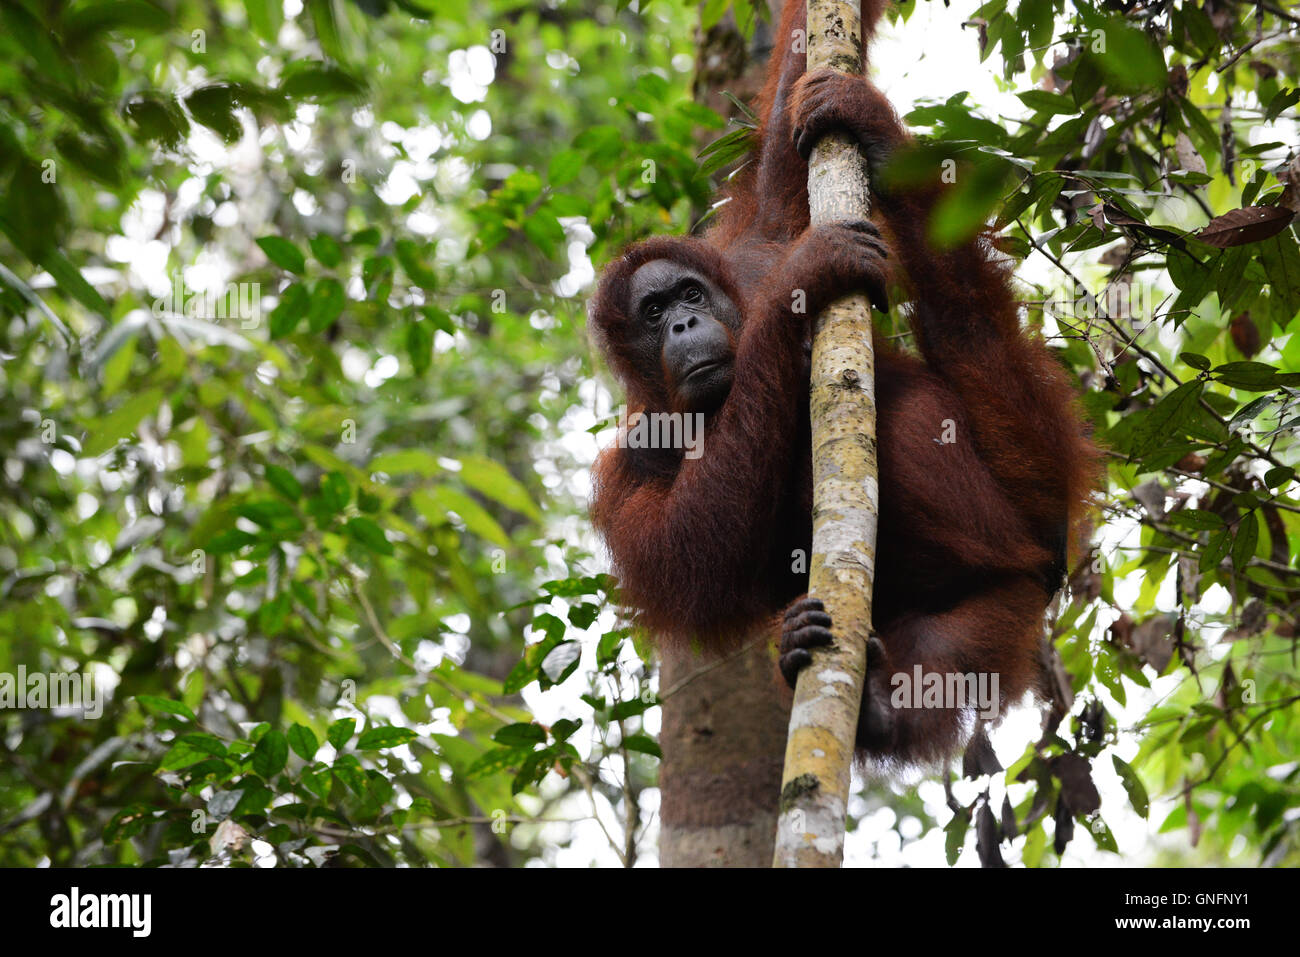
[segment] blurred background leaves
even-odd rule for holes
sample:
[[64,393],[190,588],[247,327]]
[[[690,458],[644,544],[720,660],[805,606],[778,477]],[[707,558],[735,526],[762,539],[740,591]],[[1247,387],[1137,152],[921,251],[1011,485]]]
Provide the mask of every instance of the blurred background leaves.
[[[89,673],[106,697],[98,721],[43,707],[0,712],[0,864],[522,865],[654,860],[657,685],[637,637],[621,627],[583,516],[590,464],[614,397],[592,364],[582,316],[594,269],[630,240],[696,224],[727,165],[742,162],[751,137],[691,100],[697,25],[729,24],[727,3],[679,3],[339,0],[71,3],[4,0],[0,19],[0,673]],[[1006,253],[1017,258],[1027,312],[1072,371],[1113,466],[1097,542],[1052,620],[1057,659],[1047,727],[1011,743],[1020,760],[949,787],[867,786],[851,808],[867,855],[924,845],[935,859],[1051,863],[1077,851],[1076,819],[1095,847],[1152,863],[1295,863],[1299,822],[1296,430],[1300,425],[1300,248],[1295,237],[1297,17],[1280,6],[1216,1],[985,4],[958,10],[911,0],[899,6],[901,34],[922,16],[959,18],[1006,96],[994,106],[951,88],[955,77],[923,60],[934,89],[906,117],[923,135],[907,167],[952,161],[958,186],[932,226],[937,243],[956,241],[996,217]],[[897,310],[883,331],[906,336]],[[734,19],[754,30],[746,2]]]

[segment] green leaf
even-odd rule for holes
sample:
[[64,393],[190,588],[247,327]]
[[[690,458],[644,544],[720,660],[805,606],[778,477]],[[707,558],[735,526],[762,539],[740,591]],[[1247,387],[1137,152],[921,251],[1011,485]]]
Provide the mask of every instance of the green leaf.
[[1240,361],[1225,364],[1215,368],[1213,373],[1217,380],[1235,388],[1259,392],[1270,390],[1276,386],[1277,369],[1264,363],[1249,361]]
[[1212,533],[1205,547],[1201,550],[1198,565],[1200,571],[1204,572],[1217,566],[1227,554],[1233,540],[1227,528]]
[[265,780],[269,780],[285,768],[288,754],[288,744],[284,735],[273,728],[264,735],[255,748],[252,757],[252,766],[254,771]]
[[1223,527],[1223,520],[1215,513],[1202,510],[1191,509],[1174,512],[1168,517],[1172,525],[1198,530],[1214,530]]
[[1191,255],[1176,249],[1171,249],[1166,260],[1166,264],[1170,278],[1180,291],[1178,302],[1188,308],[1197,306],[1213,288],[1215,276],[1214,270]]
[[471,779],[483,777],[491,773],[498,772],[527,758],[532,752],[510,747],[502,747],[493,749],[485,753],[471,764],[465,772],[465,776]]
[[553,214],[539,209],[525,219],[523,223],[523,231],[529,238],[543,253],[549,257],[555,254],[557,246],[562,243],[565,237],[564,229]]
[[1100,815],[1091,815],[1087,821],[1087,829],[1094,842],[1099,849],[1115,853],[1119,852],[1118,846],[1112,833]]
[[272,262],[286,270],[300,275],[304,273],[306,265],[303,253],[292,243],[282,237],[273,235],[259,238],[255,241]]
[[351,488],[345,477],[340,472],[330,472],[322,478],[321,483],[322,500],[335,512],[342,511],[347,505],[351,497]]
[[[13,166],[13,171],[6,189],[0,188],[0,225],[16,246],[32,260],[43,264],[57,260],[63,255],[56,248],[67,227],[68,211],[61,192],[43,178],[54,168],[52,158],[45,161],[49,165],[44,169],[22,156]],[[13,145],[0,141],[0,170],[7,168],[12,162],[7,154]],[[82,287],[90,289],[84,278],[63,258],[69,270]],[[50,271],[61,287],[65,285],[64,278],[51,267]],[[79,299],[78,292],[69,288],[68,293]],[[107,315],[106,310],[95,309],[103,315]],[[0,125],[0,134],[7,128]]]
[[570,607],[567,617],[574,626],[581,629],[585,629],[591,626],[599,615],[601,609],[597,605],[587,602],[583,602]]
[[164,755],[159,764],[159,770],[179,770],[209,759],[216,755],[223,756],[226,750],[222,746],[219,755],[209,742],[197,739],[207,738],[219,745],[214,737],[201,735],[186,735],[176,741]]
[[338,280],[331,278],[318,280],[312,292],[310,304],[307,315],[309,330],[314,333],[323,332],[339,317],[346,303],[346,299],[343,288]]
[[406,347],[415,375],[421,376],[429,370],[432,361],[433,323],[417,319],[413,319],[407,323]]
[[1022,102],[1036,113],[1049,115],[1054,114],[1073,114],[1078,112],[1076,105],[1068,98],[1062,95],[1043,90],[1030,90],[1016,95]]
[[131,397],[106,417],[93,424],[88,430],[87,440],[83,448],[83,454],[90,457],[96,457],[110,450],[120,440],[133,434],[140,422],[148,415],[157,411],[165,401],[162,389],[153,388]]
[[1266,395],[1255,399],[1235,412],[1228,424],[1229,430],[1235,430],[1241,426],[1253,421],[1267,409],[1275,403],[1274,396]]
[[658,744],[647,735],[638,732],[623,739],[622,746],[629,751],[644,753],[662,759],[662,752]]
[[358,750],[379,750],[401,746],[415,739],[417,735],[412,729],[392,726],[380,726],[370,728],[361,734],[355,747]]
[[1134,454],[1143,455],[1157,448],[1171,437],[1179,432],[1180,428],[1193,414],[1203,390],[1203,383],[1198,379],[1183,384],[1162,398],[1142,415],[1134,430],[1132,448]]
[[56,45],[51,31],[23,6],[15,3],[6,3],[0,7],[0,14],[3,18],[6,31],[13,39],[13,45],[25,55],[30,57],[39,65],[41,74],[64,87],[75,87],[71,66]]
[[331,770],[336,779],[351,791],[360,796],[365,795],[367,779],[365,773],[354,755],[343,755],[336,760]]
[[208,552],[215,555],[232,553],[257,542],[257,537],[238,529],[228,529],[217,534],[206,542],[202,547]]
[[127,28],[156,33],[167,29],[170,25],[170,15],[164,10],[143,0],[113,0],[81,6],[66,15],[63,22],[64,32],[69,39],[76,39],[94,34],[115,31]]
[[296,61],[286,69],[280,85],[280,90],[284,95],[297,99],[309,98],[325,102],[342,98],[360,98],[366,91],[365,84],[349,73],[332,65],[308,61]]
[[357,517],[348,521],[345,527],[348,534],[356,541],[374,552],[384,555],[394,555],[394,547],[388,540],[382,528],[371,519],[364,517]]
[[492,740],[501,745],[513,748],[525,747],[546,742],[547,738],[546,731],[537,724],[527,723],[516,723],[503,727],[493,734]]
[[302,530],[294,510],[291,506],[281,501],[268,499],[260,501],[248,501],[236,507],[233,512],[238,516],[247,518],[263,528],[270,530],[281,529]]
[[1294,468],[1287,466],[1278,466],[1269,469],[1264,477],[1264,483],[1269,489],[1277,488],[1295,479],[1296,473]]
[[260,814],[269,806],[274,797],[272,791],[254,777],[250,776],[243,783],[241,788],[243,795],[231,813],[230,818],[237,818],[251,814]]
[[955,813],[953,818],[944,828],[945,836],[945,851],[947,862],[950,866],[955,865],[963,849],[966,835],[970,823],[969,812],[966,808],[960,808]]
[[345,58],[339,27],[336,17],[333,0],[305,0],[314,25],[317,37],[323,51],[334,60],[342,62]]
[[602,634],[597,649],[597,664],[602,667],[617,660],[618,652],[623,640],[627,635],[627,631],[623,629],[618,629]]
[[1258,521],[1255,514],[1251,512],[1244,515],[1240,521],[1234,537],[1231,552],[1234,565],[1239,570],[1244,569],[1255,553],[1259,535]]
[[341,751],[353,734],[355,729],[355,719],[350,717],[337,720],[330,725],[327,731],[327,740],[336,751]]
[[194,119],[215,132],[228,144],[239,140],[243,132],[242,124],[234,114],[236,103],[234,90],[229,84],[216,83],[197,88],[186,97],[185,104]]
[[609,575],[599,574],[594,576],[572,577],[544,582],[541,587],[549,595],[566,598],[596,595],[601,593],[610,594],[616,586],[616,579]]
[[436,289],[438,284],[437,275],[425,264],[425,250],[432,251],[432,244],[420,243],[410,239],[401,239],[394,244],[397,257],[409,279],[418,286],[427,290]]
[[311,298],[303,284],[295,283],[285,289],[278,304],[272,312],[269,320],[271,338],[281,338],[292,333],[309,308]]
[[576,149],[586,151],[588,163],[599,168],[608,168],[609,164],[623,157],[626,144],[622,132],[616,127],[608,125],[587,127],[575,140],[573,145]]
[[276,42],[283,19],[283,5],[281,0],[245,0],[245,6],[248,12],[250,21],[260,37],[269,43]]
[[753,129],[739,128],[725,134],[704,147],[698,155],[699,175],[709,176],[721,169],[743,158],[756,148],[758,140]]
[[1162,53],[1154,41],[1141,30],[1128,24],[1118,17],[1103,17],[1094,13],[1083,20],[1093,32],[1084,36],[1085,53],[1083,59],[1096,65],[1111,92],[1162,90],[1166,84],[1166,70]]
[[198,720],[192,710],[181,702],[159,696],[149,695],[137,695],[134,700],[151,713],[158,714],[179,716],[190,721]]
[[539,662],[533,660],[526,654],[511,670],[503,683],[503,691],[507,694],[514,694],[535,680],[539,680]]
[[577,178],[586,165],[586,158],[580,151],[573,149],[563,149],[553,155],[548,166],[548,179],[552,186],[562,186]]
[[1141,817],[1147,818],[1149,809],[1149,798],[1146,790],[1135,770],[1126,762],[1116,755],[1112,755],[1112,763],[1129,797],[1130,802],[1134,809]]
[[[73,337],[70,329],[49,307],[30,285],[0,263],[0,284],[9,287],[36,309],[59,334],[66,344],[70,344]],[[104,341],[110,340],[125,323],[121,323],[106,335],[91,364],[92,368],[104,361],[100,353],[104,350]]]
[[[567,630],[565,623],[550,612],[542,612],[534,616],[532,624],[533,630],[543,633],[550,644],[546,649],[547,653],[562,639]],[[537,652],[543,643],[536,645],[528,646],[527,653]],[[538,663],[544,655],[539,653],[537,659]]]
[[278,635],[282,631],[289,612],[291,608],[291,601],[288,593],[281,593],[262,605],[258,611],[258,625],[263,634],[270,636]]
[[617,703],[610,711],[610,720],[619,720],[638,715],[659,704],[658,699],[652,696],[645,696],[649,699],[639,697]]
[[296,722],[290,728],[287,737],[288,743],[294,752],[304,759],[309,761],[313,759],[319,747],[318,741],[313,731],[309,728]]
[[126,381],[131,369],[132,364],[137,352],[137,336],[133,334],[127,336],[120,346],[103,365],[103,387],[102,394],[106,398],[116,393]]
[[583,726],[583,720],[563,719],[559,719],[550,727],[550,732],[555,741],[560,742],[565,741]]
[[297,502],[301,500],[303,493],[302,486],[289,470],[275,465],[267,465],[266,470],[266,477],[269,483],[274,489],[291,502]]
[[556,645],[541,662],[541,674],[546,677],[541,682],[542,689],[546,690],[550,685],[563,683],[577,668],[581,658],[581,644],[576,641],[563,641]]
[[207,465],[210,457],[209,446],[212,435],[211,429],[203,419],[196,417],[179,433],[178,440],[182,453],[182,465],[191,468],[201,468]]
[[935,208],[930,225],[931,236],[941,248],[950,248],[970,239],[981,229],[996,206],[1001,202],[1007,177],[1007,165],[996,161],[982,161],[972,169],[962,169],[956,186],[939,201]]
[[224,743],[214,735],[207,733],[192,733],[181,736],[178,741],[183,742],[212,756],[219,757],[227,757],[228,749]]
[[501,546],[509,546],[510,539],[502,527],[480,504],[467,494],[459,490],[445,486],[439,486],[431,489],[419,489],[411,495],[411,503],[431,526],[443,525],[448,519],[448,513],[453,512],[462,520],[470,533]]
[[534,519],[540,519],[540,513],[527,491],[501,464],[486,458],[474,456],[461,459],[460,477],[468,485],[497,502]]
[[437,455],[427,450],[415,448],[408,448],[374,457],[370,462],[369,471],[386,473],[391,475],[414,474],[427,478],[447,471],[439,464]]
[[1278,300],[1275,315],[1280,317],[1279,324],[1284,330],[1300,311],[1300,251],[1290,229],[1257,245],[1259,259],[1270,284],[1272,296]]
[[329,268],[337,267],[342,259],[341,247],[334,237],[327,234],[321,234],[310,239],[309,244],[315,258],[323,265]]

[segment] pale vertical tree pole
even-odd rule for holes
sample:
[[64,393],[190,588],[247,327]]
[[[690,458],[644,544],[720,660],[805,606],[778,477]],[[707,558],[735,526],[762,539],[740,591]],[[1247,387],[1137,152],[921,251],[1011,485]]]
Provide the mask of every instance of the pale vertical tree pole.
[[[822,600],[833,621],[834,645],[812,650],[813,662],[799,673],[789,728],[774,863],[778,867],[838,867],[842,860],[854,741],[866,670],[866,643],[871,631],[871,601],[878,517],[877,434],[870,304],[864,294],[854,294],[835,301],[818,316],[814,328],[811,380],[813,480],[813,543],[809,566],[810,594]],[[845,134],[825,135],[810,153],[808,187],[811,225],[866,218],[869,211],[869,188],[865,162],[856,143]],[[854,75],[864,72],[860,4],[851,0],[807,0],[807,70],[829,68]]]

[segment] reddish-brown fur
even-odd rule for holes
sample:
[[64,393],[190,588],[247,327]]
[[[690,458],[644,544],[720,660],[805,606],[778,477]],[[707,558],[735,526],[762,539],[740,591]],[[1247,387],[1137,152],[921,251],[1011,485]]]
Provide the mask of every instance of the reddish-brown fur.
[[[860,253],[842,227],[809,228],[805,163],[792,144],[793,127],[828,112],[830,127],[849,128],[866,145],[893,149],[908,138],[887,100],[862,77],[803,76],[805,59],[788,41],[803,24],[803,0],[793,0],[786,8],[763,95],[758,158],[734,179],[716,223],[702,238],[654,238],[633,247],[606,270],[590,311],[593,332],[627,391],[628,409],[665,410],[674,406],[662,373],[635,350],[626,308],[629,279],[639,266],[659,257],[687,263],[712,278],[743,311],[743,326],[736,343],[734,383],[725,404],[707,420],[702,458],[686,460],[679,451],[607,448],[596,465],[592,518],[608,545],[627,602],[643,625],[666,641],[692,640],[717,648],[768,619],[807,589],[806,575],[791,572],[793,551],[811,549],[811,483],[806,345],[809,321],[824,304],[863,285]],[[873,215],[887,226],[892,251],[913,289],[911,319],[920,358],[876,340],[880,507],[873,617],[887,659],[874,667],[867,694],[889,696],[889,676],[921,664],[926,672],[998,672],[1003,704],[1013,704],[1034,684],[1044,608],[1058,581],[1067,530],[1079,528],[1099,461],[1076,411],[1072,386],[1042,342],[1022,332],[1007,273],[983,238],[941,253],[926,243],[926,218],[940,192],[931,189],[873,196]],[[858,740],[875,755],[906,764],[947,755],[961,742],[965,718],[954,711],[900,711],[887,742]],[[863,13],[868,36],[880,15],[884,0],[866,0]],[[807,292],[807,315],[791,313],[793,289]],[[957,441],[938,442],[950,420]]]

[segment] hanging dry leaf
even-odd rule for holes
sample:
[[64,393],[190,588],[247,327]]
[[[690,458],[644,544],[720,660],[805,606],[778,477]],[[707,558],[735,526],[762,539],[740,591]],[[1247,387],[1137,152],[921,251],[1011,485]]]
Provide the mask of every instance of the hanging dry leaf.
[[1260,350],[1262,344],[1259,330],[1252,319],[1250,310],[1239,314],[1232,319],[1230,325],[1230,336],[1237,349],[1248,359],[1253,358]]
[[1090,814],[1099,809],[1101,800],[1099,793],[1091,777],[1091,765],[1087,759],[1075,753],[1066,753],[1057,756],[1049,762],[1053,775],[1060,781],[1062,798],[1075,813]]
[[217,855],[226,850],[236,853],[243,849],[249,838],[248,833],[238,824],[230,820],[222,820],[209,840],[209,846],[212,854]]
[[1188,91],[1189,85],[1186,68],[1183,64],[1178,64],[1169,70],[1167,80],[1170,91],[1176,96],[1180,97],[1185,96]]
[[1144,663],[1149,664],[1159,675],[1167,666],[1174,650],[1169,636],[1175,625],[1175,615],[1155,615],[1133,628],[1128,638],[1128,645]]
[[1179,132],[1175,144],[1175,150],[1178,160],[1181,169],[1202,174],[1207,173],[1207,167],[1204,160],[1197,151],[1189,137],[1185,133]]
[[1001,810],[1001,819],[1000,823],[1002,832],[1005,839],[1012,840],[1018,836],[1019,830],[1014,810],[1010,802],[1009,797],[1004,796],[1004,800]]
[[1252,206],[1233,210],[1210,221],[1195,237],[1201,241],[1216,248],[1226,248],[1265,240],[1282,231],[1295,218],[1296,212],[1280,206]]
[[963,777],[974,779],[987,774],[995,774],[1003,769],[997,758],[987,734],[987,726],[981,721],[976,727],[975,731],[963,755]]
[[1064,788],[1059,795],[1055,815],[1055,831],[1053,847],[1058,856],[1063,855],[1074,834],[1074,820],[1065,794]]
[[1153,479],[1136,487],[1132,491],[1133,496],[1155,520],[1162,520],[1166,514],[1165,503],[1167,492],[1163,485],[1157,480]]
[[1093,157],[1105,143],[1107,132],[1106,128],[1102,125],[1100,115],[1097,115],[1090,123],[1085,133],[1082,151],[1082,156],[1086,159]]
[[977,851],[982,867],[989,868],[1000,868],[1006,866],[999,849],[999,832],[997,823],[986,799],[976,817]]

